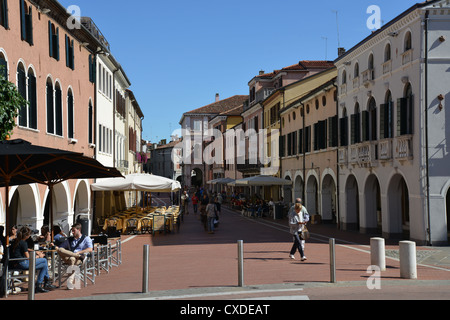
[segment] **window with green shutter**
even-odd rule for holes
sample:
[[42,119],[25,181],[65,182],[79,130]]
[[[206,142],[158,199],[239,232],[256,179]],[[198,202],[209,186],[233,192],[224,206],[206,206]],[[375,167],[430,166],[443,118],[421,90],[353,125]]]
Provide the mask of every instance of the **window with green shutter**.
[[60,57],[59,42],[59,28],[49,21],[48,23],[49,25],[49,56],[59,61]]
[[66,58],[66,66],[71,69],[73,70],[75,69],[74,52],[74,40],[72,40],[66,35],[65,34],[65,38]]
[[8,14],[8,0],[0,0],[0,25],[4,27],[5,29],[9,29]]
[[32,15],[32,5],[28,6],[26,2],[23,0],[19,0],[20,4],[20,12],[21,34],[21,38],[22,40],[27,42],[31,45],[33,45],[33,27],[32,20],[33,22]]

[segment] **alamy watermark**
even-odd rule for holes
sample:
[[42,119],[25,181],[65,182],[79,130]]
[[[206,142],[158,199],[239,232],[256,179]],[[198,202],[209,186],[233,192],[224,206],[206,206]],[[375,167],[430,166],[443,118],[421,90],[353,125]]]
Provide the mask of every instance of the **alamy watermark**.
[[366,283],[368,289],[371,290],[381,290],[381,270],[379,266],[372,265],[367,268],[367,273],[372,275],[368,278],[368,279]]
[[66,10],[70,15],[70,16],[67,20],[66,24],[69,30],[77,29],[81,29],[81,10],[79,6],[75,5],[70,5]]
[[224,133],[217,129],[197,130],[177,129],[173,135],[183,136],[183,140],[176,145],[172,151],[172,162],[187,165],[193,164],[220,165],[257,165],[261,166],[261,174],[270,175],[277,174],[279,167],[279,141],[280,133],[278,129],[264,129],[260,130],[250,129],[246,130],[238,129],[234,129],[228,130]]
[[381,8],[376,5],[372,5],[367,8],[367,9],[366,13],[371,15],[370,16],[367,20],[366,24],[368,29],[371,30],[377,30],[381,28],[382,21],[381,18]]

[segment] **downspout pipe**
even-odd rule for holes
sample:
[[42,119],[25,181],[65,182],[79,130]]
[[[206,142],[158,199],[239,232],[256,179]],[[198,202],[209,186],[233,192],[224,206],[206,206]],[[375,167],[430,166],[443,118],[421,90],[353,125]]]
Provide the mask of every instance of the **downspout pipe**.
[[[340,151],[336,152],[336,169],[337,179],[336,194],[337,192],[336,201],[336,218],[337,228],[340,229],[340,186],[340,177],[339,156],[339,152]],[[337,124],[339,123],[338,102],[339,102],[337,98],[336,98],[336,116],[338,117]],[[336,97],[337,97],[338,89],[337,83],[333,81],[333,86],[335,87],[336,91]],[[338,144],[339,146],[339,141]]]
[[425,91],[424,95],[425,104],[424,102],[425,132],[425,142],[426,164],[426,177],[427,209],[427,219],[428,227],[427,225],[428,246],[432,246],[431,233],[431,228],[430,205],[430,189],[429,166],[429,146],[428,117],[428,75],[429,71],[428,60],[428,40],[429,18],[429,12],[428,9],[425,13],[424,25],[425,39],[425,46],[424,44],[425,54],[424,86]]

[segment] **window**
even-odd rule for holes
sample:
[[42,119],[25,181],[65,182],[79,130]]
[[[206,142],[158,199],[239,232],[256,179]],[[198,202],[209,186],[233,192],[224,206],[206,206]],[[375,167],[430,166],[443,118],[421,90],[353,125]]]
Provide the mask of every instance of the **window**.
[[328,148],[327,147],[327,120],[323,120],[325,121],[320,121],[314,124],[314,150],[319,150]]
[[342,84],[346,84],[346,79],[347,81],[346,77],[347,79],[346,70],[343,70],[342,75]]
[[68,129],[67,127],[68,133],[68,138],[70,139],[74,138],[74,103],[73,94],[71,89],[69,89],[67,99],[67,109],[68,125]]
[[359,65],[357,62],[354,67],[354,78],[358,78],[359,76]]
[[385,48],[384,58],[384,62],[387,62],[391,60],[391,45],[388,43]]
[[9,29],[8,16],[8,5],[7,0],[0,0],[0,25],[4,27],[5,29]]
[[[27,94],[26,75],[25,70],[22,63],[19,63],[17,70],[18,78],[18,91],[22,97],[26,100],[27,98]],[[28,122],[27,113],[27,105],[22,105],[21,107],[20,105],[19,116],[19,125],[25,127],[26,127]]]
[[55,120],[55,134],[59,136],[63,136],[63,123],[62,102],[62,91],[60,86],[59,83],[56,83],[55,88],[55,117],[54,122]]
[[47,109],[47,133],[55,134],[54,133],[54,94],[53,85],[50,78],[47,80],[46,89]]
[[91,83],[95,83],[96,77],[96,56],[91,54],[89,56],[89,80]]
[[27,42],[31,45],[33,45],[33,35],[32,14],[32,6],[28,6],[24,0],[19,0],[20,2],[21,27],[21,38],[22,40]]
[[332,117],[331,116],[328,120],[328,145],[331,147],[337,147],[338,145],[338,117],[336,116]]
[[347,113],[345,107],[343,111],[343,116],[340,120],[340,145],[343,146],[348,146],[348,118]]
[[60,57],[59,42],[59,28],[55,27],[55,25],[50,21],[48,22],[49,32],[49,56],[59,61]]
[[355,111],[353,115],[351,115],[351,144],[361,143],[360,134],[360,127],[361,129],[360,120],[360,112],[359,103],[355,103]]
[[374,58],[373,54],[371,54],[369,55],[368,64],[368,69],[370,70],[374,70]]
[[390,91],[387,91],[385,99],[385,104],[384,104],[380,106],[380,137],[381,139],[386,138],[393,138],[393,105],[392,96]]
[[7,62],[3,54],[0,51],[0,76],[3,76],[7,81],[8,79],[8,67]]
[[411,33],[412,32],[408,31],[405,36],[404,43],[404,52],[406,52],[412,49],[412,40]]
[[66,35],[65,36],[66,57],[66,66],[71,69],[74,70],[75,67],[74,62],[74,40],[72,40]]
[[408,83],[405,88],[404,97],[397,100],[397,134],[398,136],[410,134],[413,134],[413,122],[414,102],[414,98],[411,85]]
[[93,143],[93,108],[92,103],[93,102],[89,101],[88,114],[88,143]]
[[27,126],[32,129],[37,129],[37,96],[36,81],[36,77],[32,69],[30,68],[29,67],[28,74],[28,99],[29,103],[28,108],[28,122]]
[[377,111],[375,98],[371,97],[368,104],[368,110],[366,115],[365,124],[366,128],[365,129],[368,135],[366,137],[368,141],[373,141],[377,140]]

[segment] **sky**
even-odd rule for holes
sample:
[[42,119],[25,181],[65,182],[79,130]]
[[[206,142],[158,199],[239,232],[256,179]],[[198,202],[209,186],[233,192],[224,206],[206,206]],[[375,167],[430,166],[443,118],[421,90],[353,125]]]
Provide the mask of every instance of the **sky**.
[[79,6],[81,15],[91,17],[110,44],[112,54],[121,65],[131,82],[131,88],[144,114],[142,139],[154,142],[170,138],[173,132],[180,127],[179,122],[184,113],[214,102],[216,93],[223,99],[236,95],[248,95],[248,82],[262,70],[268,72],[295,64],[302,60],[336,60],[338,46],[350,49],[371,33],[366,21],[373,21],[374,11],[366,12],[370,6],[378,5],[382,24],[387,23],[419,1],[405,0],[326,0],[316,1],[294,0],[159,0],[58,0],[65,8],[74,5]]

